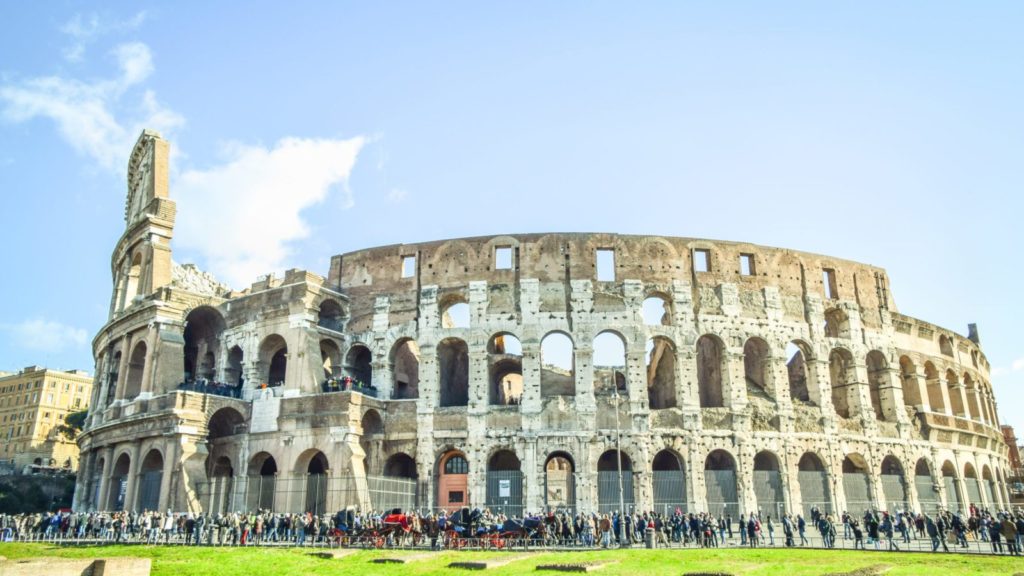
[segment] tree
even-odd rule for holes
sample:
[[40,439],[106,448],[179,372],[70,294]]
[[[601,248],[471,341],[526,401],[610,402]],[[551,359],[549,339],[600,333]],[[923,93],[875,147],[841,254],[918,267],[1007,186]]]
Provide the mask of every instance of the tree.
[[86,410],[74,412],[67,415],[63,424],[57,426],[57,430],[69,440],[74,441],[78,433],[83,430],[86,418],[88,414]]

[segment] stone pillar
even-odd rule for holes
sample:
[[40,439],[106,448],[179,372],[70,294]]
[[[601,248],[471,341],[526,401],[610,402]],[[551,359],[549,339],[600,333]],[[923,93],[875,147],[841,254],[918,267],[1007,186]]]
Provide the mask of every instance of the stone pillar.
[[521,469],[523,473],[524,490],[523,499],[524,512],[537,511],[542,509],[544,502],[544,496],[545,474],[544,463],[538,459],[542,454],[538,454],[537,437],[532,435],[524,438],[521,465]]
[[[172,482],[175,471],[176,465],[179,461],[180,455],[181,438],[178,436],[173,436],[165,443],[163,466],[158,504],[158,509],[163,511],[174,506],[174,495],[171,491]],[[173,511],[180,511],[176,507]]]
[[114,448],[111,444],[103,448],[104,452],[103,461],[104,463],[100,479],[99,502],[94,503],[96,509],[101,511],[108,510],[109,495],[111,475],[114,464],[112,460],[114,452]]
[[470,349],[468,355],[469,366],[468,373],[468,405],[467,412],[470,416],[477,415],[485,418],[488,409],[492,384],[490,380],[488,366],[488,355],[487,351],[474,344]]
[[127,484],[124,505],[124,510],[132,510],[136,509],[136,494],[141,472],[140,450],[141,448],[140,442],[137,441],[131,445],[130,452],[130,462],[129,471],[127,475]]
[[583,413],[594,413],[596,409],[596,401],[594,393],[593,347],[590,341],[585,343],[576,343],[574,352],[575,360],[575,369],[576,405],[578,410]]
[[649,411],[647,377],[645,358],[646,352],[642,349],[638,350],[634,348],[626,352],[626,370],[627,387],[629,398],[630,414],[645,414]]
[[522,342],[522,349],[523,355],[522,362],[523,384],[523,394],[521,408],[523,415],[540,413],[542,407],[541,384],[541,370],[540,347],[536,340],[528,341],[524,338]]

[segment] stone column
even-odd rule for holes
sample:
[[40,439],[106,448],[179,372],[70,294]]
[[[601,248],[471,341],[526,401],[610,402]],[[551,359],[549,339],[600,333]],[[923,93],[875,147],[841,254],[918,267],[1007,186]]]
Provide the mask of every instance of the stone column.
[[137,507],[135,502],[137,489],[141,472],[140,451],[141,447],[140,442],[137,441],[131,445],[130,452],[130,461],[129,470],[127,476],[127,484],[124,505],[124,510],[133,510]]
[[594,413],[596,409],[596,400],[594,394],[593,348],[591,342],[576,343],[574,352],[575,360],[575,367],[576,407],[582,413]]
[[522,342],[522,348],[523,356],[522,361],[523,383],[523,393],[520,411],[525,415],[539,413],[542,407],[541,384],[541,371],[540,348],[539,343],[535,340],[529,342],[524,338]]
[[110,477],[114,464],[112,460],[114,452],[114,448],[111,444],[103,448],[104,452],[103,461],[104,463],[100,479],[99,502],[94,503],[96,509],[101,511],[108,510],[110,483]]
[[173,507],[175,512],[180,511],[175,505],[176,498],[171,489],[173,477],[175,474],[176,465],[180,458],[180,450],[181,440],[179,436],[175,435],[169,439],[165,445],[163,467],[158,504],[158,509],[162,511]]
[[626,371],[627,387],[629,398],[629,414],[645,414],[649,412],[648,398],[647,376],[645,362],[646,351],[642,349],[638,350],[634,348],[626,352]]

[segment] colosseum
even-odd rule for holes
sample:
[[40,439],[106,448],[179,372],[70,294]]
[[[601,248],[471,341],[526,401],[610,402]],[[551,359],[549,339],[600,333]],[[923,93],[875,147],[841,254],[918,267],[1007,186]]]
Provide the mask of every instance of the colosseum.
[[555,509],[589,511],[620,509],[620,495],[627,509],[725,512],[893,509],[927,510],[1006,507],[1007,448],[1002,439],[986,360],[973,325],[966,336],[898,312],[885,270],[848,260],[739,242],[594,233],[500,235],[378,247],[332,256],[326,275],[292,269],[235,292],[193,266],[173,263],[171,246],[176,210],[168,189],[168,142],[147,130],[136,143],[129,161],[126,227],[112,254],[113,292],[108,320],[93,341],[97,377],[91,413],[82,437],[76,509],[169,509],[194,512],[257,509],[327,512],[343,509],[490,507],[511,514]]

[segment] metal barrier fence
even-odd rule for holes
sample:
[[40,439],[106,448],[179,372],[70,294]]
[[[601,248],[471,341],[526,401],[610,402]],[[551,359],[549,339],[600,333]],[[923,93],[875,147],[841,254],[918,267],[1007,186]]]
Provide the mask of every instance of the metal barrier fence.
[[[619,483],[620,474],[616,471],[599,471],[598,476],[598,512],[603,513],[610,513],[621,509]],[[631,511],[635,505],[633,485],[633,473],[624,469],[621,475],[622,481],[622,498],[626,511]]]
[[810,518],[812,508],[816,508],[825,514],[834,512],[827,473],[823,471],[798,471],[798,481],[802,497],[802,513],[805,518]]
[[522,517],[524,512],[523,499],[523,473],[518,470],[505,470],[503,471],[488,471],[486,475],[486,497],[485,506],[495,513],[503,513],[508,516]]
[[886,509],[891,510],[908,510],[910,506],[904,482],[904,478],[902,475],[882,474],[880,478],[884,496]]
[[777,520],[785,513],[785,499],[780,471],[770,471],[756,470],[753,472],[754,490],[757,501],[758,509],[764,517],[768,515]]
[[957,488],[956,483],[956,479],[952,477],[943,477],[943,481],[945,489],[948,506],[952,511],[960,511],[964,509],[960,493]]
[[278,513],[311,512],[318,514],[330,513],[347,508],[357,508],[361,510],[385,510],[393,508],[412,509],[418,506],[417,480],[397,477],[367,476],[365,487],[361,487],[355,478],[331,476],[324,474],[309,474],[301,477],[283,478],[271,475],[260,476],[216,477],[209,482],[196,484],[196,496],[202,508],[215,513],[249,510],[267,510]]
[[686,482],[685,473],[680,470],[671,471],[655,470],[652,475],[653,491],[653,502],[655,511],[666,511],[671,514],[677,509],[685,513],[688,509],[686,497]]
[[937,490],[931,476],[915,476],[915,486],[918,496],[919,505],[923,512],[933,513],[941,508],[941,504]]
[[706,500],[709,512],[726,516],[738,517],[740,510],[735,472],[731,470],[705,470]]
[[846,511],[853,515],[860,515],[866,510],[877,508],[871,495],[869,476],[865,473],[855,472],[855,473],[843,473],[843,486],[846,499]]

